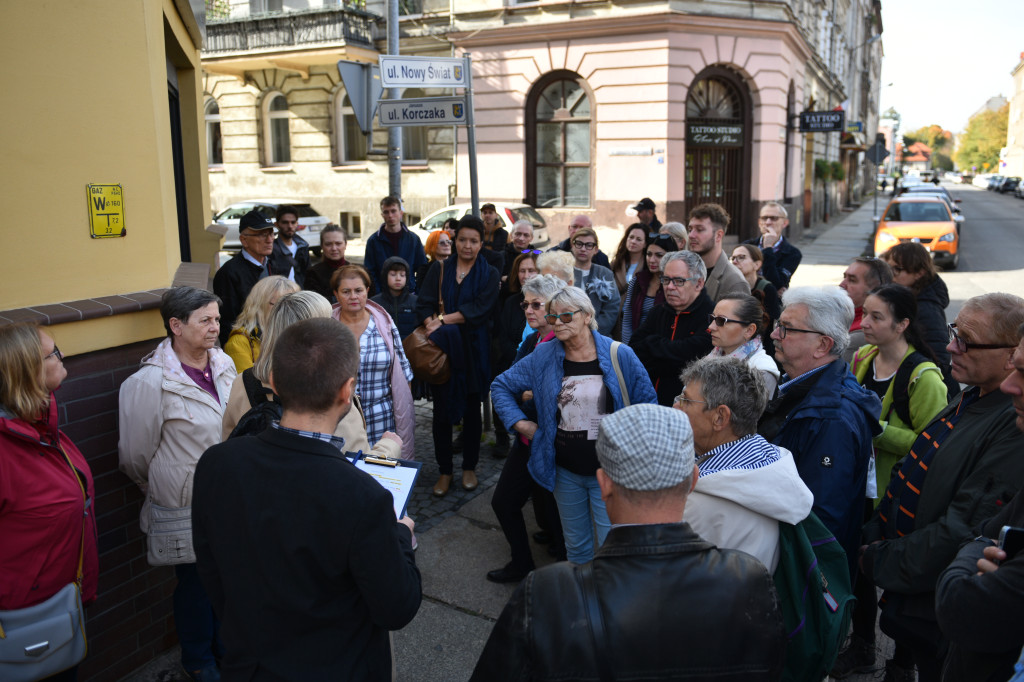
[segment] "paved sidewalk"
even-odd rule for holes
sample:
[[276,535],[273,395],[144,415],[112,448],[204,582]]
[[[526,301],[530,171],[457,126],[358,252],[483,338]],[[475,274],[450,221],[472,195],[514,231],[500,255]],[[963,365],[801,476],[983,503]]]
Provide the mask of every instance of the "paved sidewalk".
[[[424,465],[409,507],[409,514],[417,523],[417,563],[422,575],[424,599],[418,614],[411,624],[395,634],[397,679],[404,682],[443,682],[467,680],[498,615],[516,586],[498,585],[485,580],[486,571],[503,566],[509,559],[509,550],[489,504],[504,461],[493,444],[493,433],[485,433],[477,473],[481,485],[473,493],[462,490],[456,479],[448,496],[435,499],[430,492],[438,476],[431,437],[432,405],[422,400],[416,403],[417,457]],[[871,201],[854,211],[840,215],[835,222],[813,231],[797,244],[805,255],[793,284],[837,284],[847,263],[867,249],[873,230]],[[137,682],[183,682],[187,681],[177,662],[179,653],[174,648],[128,679]],[[544,546],[533,546],[536,565],[541,566],[552,562]],[[530,534],[537,530],[529,503],[523,510]],[[875,672],[845,678],[857,682],[874,680]],[[891,651],[891,644],[884,646],[880,666]],[[460,455],[455,454],[455,466],[459,469]]]

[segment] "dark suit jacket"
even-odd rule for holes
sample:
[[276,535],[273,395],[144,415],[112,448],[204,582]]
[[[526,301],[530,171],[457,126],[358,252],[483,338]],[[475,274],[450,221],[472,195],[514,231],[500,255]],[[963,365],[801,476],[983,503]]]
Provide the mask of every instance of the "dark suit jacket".
[[247,297],[252,288],[260,278],[262,271],[260,267],[251,263],[244,258],[243,252],[239,252],[218,269],[215,275],[213,285],[214,293],[221,298],[222,303],[220,307],[221,317],[220,336],[221,346],[225,344],[229,336],[234,322],[241,311]]
[[[783,237],[777,251],[772,248],[762,249],[763,258],[762,275],[779,289],[788,287],[791,279],[802,259],[802,252]],[[759,246],[760,237],[744,241],[744,243]]]
[[195,470],[192,516],[198,571],[216,612],[222,622],[220,633],[227,650],[221,668],[225,680],[390,680],[391,662],[388,631],[402,628],[414,618],[421,600],[421,584],[407,527],[396,522],[391,494],[343,457],[339,449],[328,443],[271,428],[256,436],[237,437],[207,449]]

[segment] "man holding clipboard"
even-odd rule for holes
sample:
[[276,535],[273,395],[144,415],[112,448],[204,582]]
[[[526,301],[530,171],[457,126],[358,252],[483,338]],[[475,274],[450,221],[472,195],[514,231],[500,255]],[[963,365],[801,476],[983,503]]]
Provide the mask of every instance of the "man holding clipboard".
[[392,494],[345,457],[344,440],[331,435],[351,406],[359,355],[354,337],[338,320],[320,318],[301,321],[286,329],[274,351],[271,383],[283,406],[282,419],[258,435],[232,439],[206,450],[196,469],[192,507],[198,569],[222,623],[220,633],[226,650],[220,667],[225,679],[390,679],[392,667],[388,631],[400,629],[413,620],[421,601],[421,582],[411,544],[414,522],[406,516],[397,521]]

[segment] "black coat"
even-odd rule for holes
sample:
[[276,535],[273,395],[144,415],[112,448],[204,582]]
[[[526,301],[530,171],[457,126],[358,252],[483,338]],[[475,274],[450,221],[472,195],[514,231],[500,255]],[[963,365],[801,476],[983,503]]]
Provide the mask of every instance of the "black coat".
[[244,257],[243,252],[239,252],[218,269],[214,277],[213,286],[215,294],[221,298],[222,303],[220,307],[221,316],[220,329],[220,341],[222,346],[226,343],[229,336],[235,320],[241,311],[249,293],[263,273],[262,268],[249,262]]
[[[762,275],[779,289],[789,288],[790,280],[802,260],[802,252],[783,237],[777,251],[773,248],[762,248],[763,258]],[[759,246],[760,238],[746,240],[744,243]]]
[[497,319],[493,336],[495,342],[497,353],[494,364],[495,376],[511,366],[516,357],[517,352],[526,323],[525,313],[520,305],[524,299],[522,291],[508,296],[502,302],[501,312]]
[[273,251],[270,257],[270,274],[288,277],[290,271],[294,268],[294,280],[300,287],[304,286],[305,276],[310,267],[311,262],[308,243],[298,235],[293,235],[293,241],[297,248],[294,257],[288,249],[284,246],[279,236],[274,242]]
[[948,367],[951,360],[950,352],[946,348],[949,342],[949,337],[945,311],[949,304],[949,295],[947,286],[941,277],[937,277],[917,295],[918,313],[917,322],[924,340],[928,346],[935,353],[939,366]]
[[[640,680],[714,680],[718,682],[759,682],[780,679],[784,659],[785,637],[774,586],[766,567],[751,556],[736,550],[720,550],[702,539],[685,523],[671,524],[614,526],[592,562],[594,590],[607,635],[595,650],[590,622],[578,579],[579,567],[563,561],[532,572],[517,588],[494,627],[471,677],[472,682],[547,680],[597,680],[602,678]],[[602,670],[601,657],[606,658],[608,669]]]
[[655,306],[638,329],[633,332],[629,345],[647,369],[658,396],[659,405],[671,406],[676,396],[681,393],[682,387],[679,376],[683,368],[694,360],[706,355],[711,351],[713,344],[708,330],[708,315],[713,312],[714,304],[703,289],[695,300],[686,311],[678,313],[666,303]]
[[347,260],[343,259],[336,269],[330,263],[324,260],[311,267],[306,273],[303,289],[317,292],[324,296],[332,304],[337,302],[334,293],[331,289],[330,285],[330,281],[335,271],[339,268],[349,264]]
[[195,471],[192,516],[197,568],[219,619],[226,652],[221,668],[226,679],[269,680],[390,680],[391,661],[388,631],[401,629],[415,617],[421,601],[421,583],[407,527],[396,522],[391,494],[372,478],[354,467],[332,444],[270,428],[256,436],[235,438],[209,448],[202,456]]

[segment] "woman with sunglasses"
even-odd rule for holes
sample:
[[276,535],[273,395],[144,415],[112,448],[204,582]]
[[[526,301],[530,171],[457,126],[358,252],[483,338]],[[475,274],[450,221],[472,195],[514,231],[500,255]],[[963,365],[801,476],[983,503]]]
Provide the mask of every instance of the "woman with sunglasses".
[[431,265],[436,262],[444,262],[451,256],[454,236],[445,229],[442,230],[434,230],[428,236],[424,247],[428,262],[417,269],[415,276],[418,288],[422,286],[422,281]]
[[766,394],[769,400],[774,398],[780,375],[778,365],[766,352],[762,343],[762,334],[768,323],[767,316],[760,302],[753,295],[739,294],[730,294],[722,297],[716,305],[712,314],[708,316],[709,325],[708,329],[714,347],[708,357],[735,357],[743,360],[756,369],[760,371],[765,383]]
[[[0,327],[0,539],[0,610],[26,609],[49,599],[80,577],[82,603],[89,604],[96,600],[98,575],[97,530],[91,503],[95,496],[92,474],[84,456],[58,426],[58,407],[54,394],[68,374],[61,353],[48,333],[31,324],[15,324]],[[77,665],[48,679],[76,679]]]
[[[596,479],[598,465],[595,447],[600,419],[630,403],[656,403],[657,397],[646,370],[631,349],[623,344],[615,344],[621,377],[612,366],[612,339],[598,334],[593,304],[585,292],[575,287],[568,287],[554,295],[548,303],[545,319],[553,329],[555,340],[542,344],[496,379],[490,388],[497,412],[507,427],[532,442],[528,468],[536,483],[554,493],[564,534],[568,561],[579,564],[592,560],[596,547],[602,544],[611,527]],[[527,390],[533,391],[537,417],[526,414],[517,400]],[[625,386],[628,394],[624,396],[620,386]],[[593,529],[597,525],[596,545]]]
[[647,226],[639,223],[634,223],[627,228],[616,250],[611,262],[611,266],[620,294],[625,296],[629,283],[644,262],[644,251],[647,241]]
[[628,344],[634,331],[639,328],[650,311],[657,305],[665,301],[664,292],[660,281],[662,257],[667,253],[678,251],[678,246],[672,236],[666,234],[655,237],[645,246],[643,254],[645,267],[638,269],[633,279],[629,281],[623,305],[621,342]]

